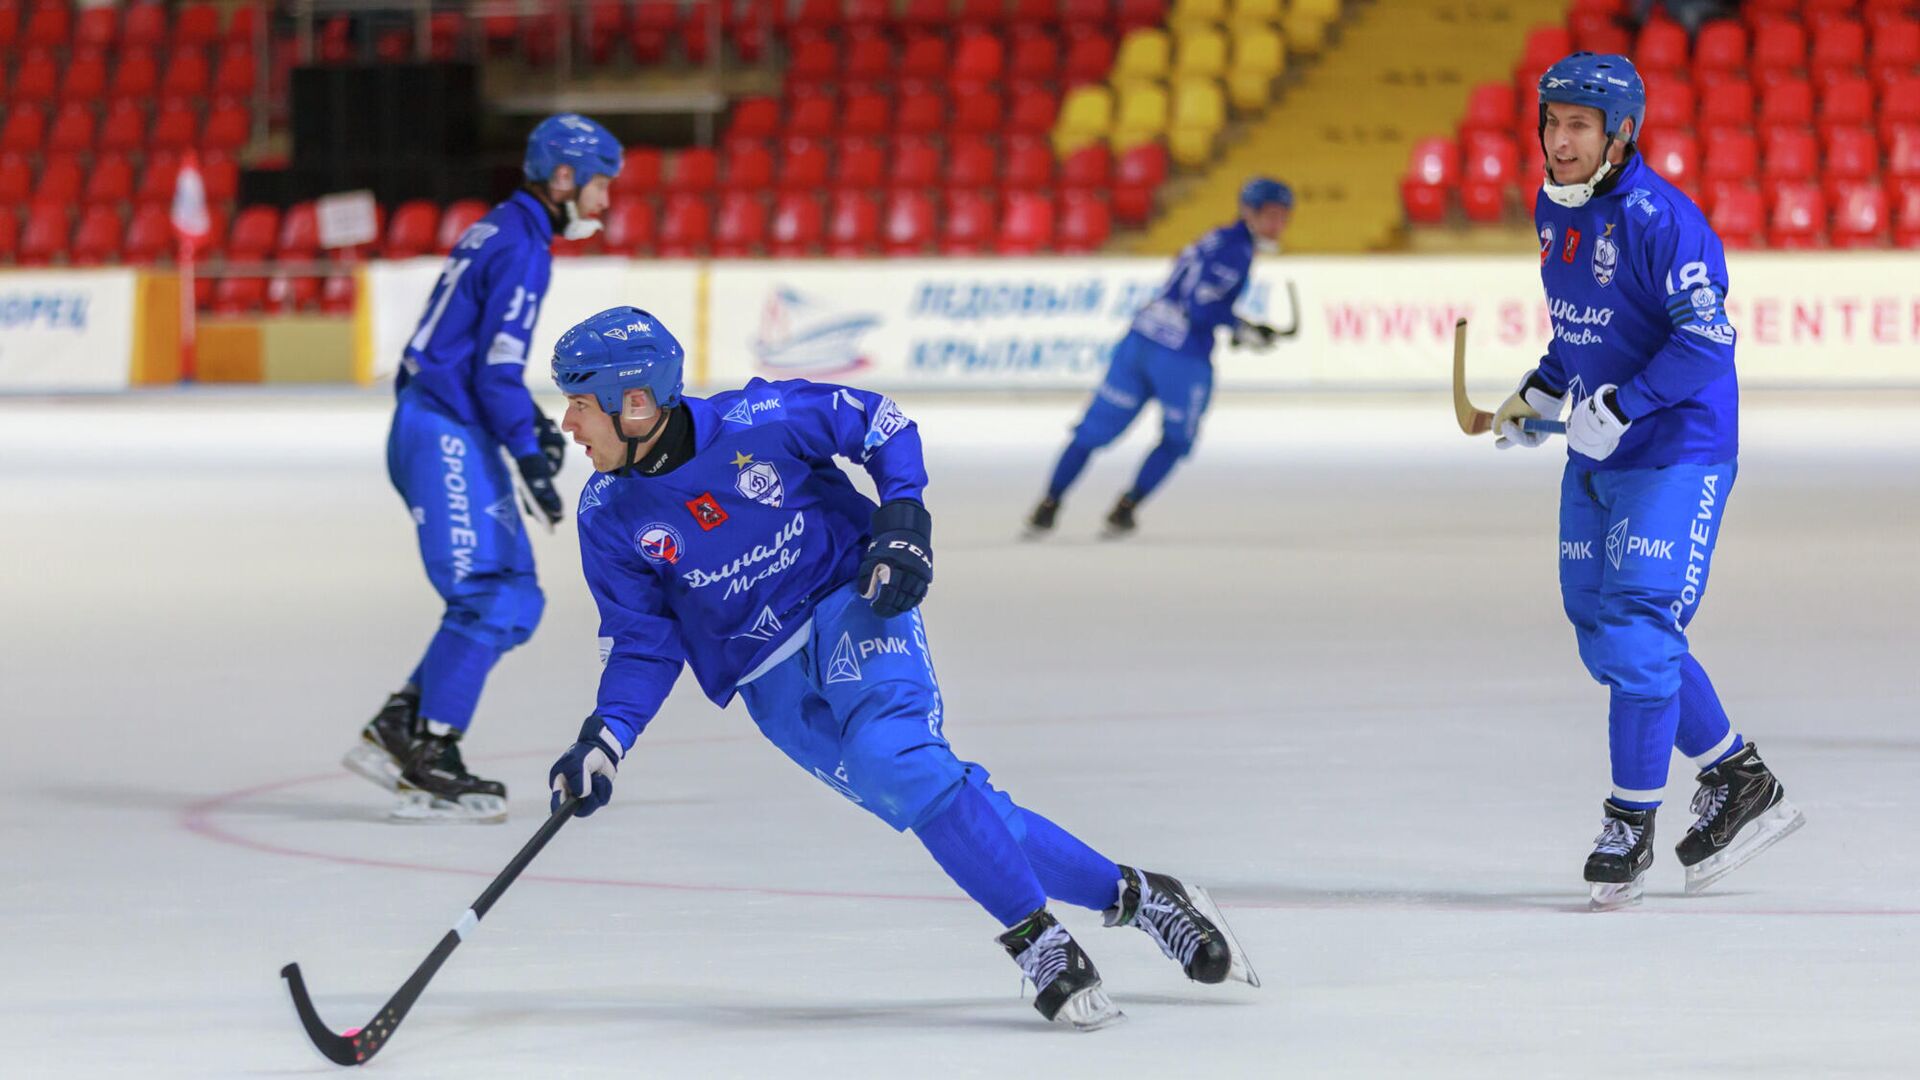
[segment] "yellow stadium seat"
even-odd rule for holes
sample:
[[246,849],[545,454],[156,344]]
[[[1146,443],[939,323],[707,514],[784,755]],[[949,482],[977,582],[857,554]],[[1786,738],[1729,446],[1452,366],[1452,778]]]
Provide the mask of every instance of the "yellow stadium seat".
[[1138,80],[1158,81],[1166,77],[1169,64],[1169,47],[1168,36],[1164,31],[1148,28],[1141,28],[1128,33],[1120,43],[1111,72],[1112,81],[1116,84]]
[[1216,132],[1225,126],[1227,115],[1226,101],[1217,82],[1203,78],[1188,78],[1180,81],[1174,89],[1171,127],[1178,129],[1203,129]]
[[1212,160],[1216,132],[1204,129],[1175,129],[1168,134],[1168,147],[1171,159],[1184,167],[1200,167]]
[[1053,134],[1053,143],[1057,153],[1064,156],[1105,138],[1112,126],[1114,106],[1112,93],[1106,86],[1088,84],[1076,88],[1068,93],[1063,101]]
[[1325,22],[1334,21],[1341,14],[1342,0],[1291,0],[1288,10],[1293,13],[1307,13],[1317,15]]
[[1119,152],[1141,144],[1157,140],[1166,132],[1168,120],[1168,93],[1157,83],[1137,82],[1127,84],[1121,88],[1111,135],[1112,147]]
[[1281,20],[1285,4],[1280,0],[1234,0],[1228,21],[1236,27],[1242,27],[1252,24],[1278,24]]
[[1278,33],[1265,26],[1237,26],[1233,39],[1233,55],[1227,78],[1229,95],[1235,108],[1243,110],[1256,110],[1264,107],[1271,99],[1272,82],[1284,71],[1286,54],[1284,44]]
[[1228,0],[1176,0],[1166,20],[1170,26],[1183,27],[1194,24],[1217,24],[1226,21],[1228,10]]
[[1315,12],[1295,8],[1287,13],[1282,22],[1282,27],[1288,45],[1296,52],[1309,55],[1318,53],[1325,46],[1327,25],[1330,20]]
[[1173,60],[1173,73],[1176,78],[1193,77],[1219,78],[1227,71],[1227,35],[1217,28],[1210,26],[1186,26],[1178,37]]

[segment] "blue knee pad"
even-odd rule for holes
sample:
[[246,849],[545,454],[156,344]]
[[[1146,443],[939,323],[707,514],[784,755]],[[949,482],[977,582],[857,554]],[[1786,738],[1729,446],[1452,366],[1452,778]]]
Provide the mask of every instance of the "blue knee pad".
[[450,590],[443,626],[503,652],[526,642],[538,626],[545,607],[544,595],[532,573],[505,573],[470,576]]
[[1109,444],[1119,437],[1133,421],[1143,405],[1136,397],[1131,405],[1123,404],[1111,387],[1103,385],[1074,431],[1073,443],[1088,449],[1099,449]]
[[1681,659],[1685,652],[1685,640],[1669,630],[1659,598],[1644,598],[1626,603],[1619,597],[1609,597],[1608,612],[1582,654],[1596,680],[1627,695],[1645,699],[1665,699],[1679,692],[1681,681]]

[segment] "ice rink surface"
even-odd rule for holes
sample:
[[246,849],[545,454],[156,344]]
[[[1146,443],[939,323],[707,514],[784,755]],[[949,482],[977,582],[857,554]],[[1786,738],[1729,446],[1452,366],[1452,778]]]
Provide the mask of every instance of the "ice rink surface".
[[[1580,669],[1554,583],[1558,448],[1502,453],[1456,432],[1444,397],[1222,396],[1198,448],[1122,544],[1094,540],[1098,521],[1155,435],[1147,423],[1095,462],[1046,543],[1014,539],[1080,401],[906,397],[929,445],[938,575],[925,609],[955,745],[1015,795],[1116,857],[1212,886],[1265,981],[1265,989],[1189,985],[1144,936],[1065,908],[1128,1022],[1087,1036],[1041,1023],[993,933],[917,845],[848,804],[762,743],[741,707],[716,712],[686,679],[628,761],[608,810],[567,827],[449,963],[372,1069],[406,1077],[1327,1077],[1912,1076],[1920,989],[1920,629],[1920,395],[1749,394],[1742,465],[1694,642],[1740,729],[1761,745],[1809,826],[1699,898],[1685,897],[1671,847],[1690,821],[1691,768],[1676,759],[1644,906],[1590,915],[1580,874],[1607,793],[1605,695]],[[364,1024],[543,817],[545,770],[591,708],[599,663],[570,523],[535,542],[550,606],[537,636],[498,667],[466,745],[470,763],[511,785],[513,820],[498,828],[387,825],[387,796],[336,766],[360,725],[409,671],[438,617],[404,510],[384,478],[385,395],[197,392],[127,398],[0,401],[0,726],[0,1076],[285,1077],[331,1073],[298,1029],[277,970],[298,959],[335,1028]],[[575,458],[561,482],[575,491],[588,471]]]

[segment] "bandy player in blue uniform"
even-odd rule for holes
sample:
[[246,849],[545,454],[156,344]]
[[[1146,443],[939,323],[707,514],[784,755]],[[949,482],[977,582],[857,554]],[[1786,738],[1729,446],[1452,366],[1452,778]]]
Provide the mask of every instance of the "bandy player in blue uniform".
[[1108,536],[1126,535],[1136,528],[1135,510],[1192,449],[1211,396],[1216,330],[1227,325],[1234,347],[1270,348],[1281,334],[1272,327],[1238,318],[1232,309],[1245,290],[1255,249],[1275,249],[1288,224],[1294,200],[1290,189],[1279,181],[1262,177],[1249,180],[1240,191],[1238,220],[1210,232],[1181,252],[1164,286],[1135,317],[1127,334],[1114,347],[1106,374],[1050,477],[1046,495],[1028,519],[1030,536],[1053,529],[1061,502],[1095,451],[1119,439],[1150,399],[1160,402],[1163,438],[1143,463],[1131,488],[1120,498],[1106,519]]
[[[576,813],[585,817],[609,801],[616,772],[686,666],[716,706],[740,695],[763,735],[811,775],[897,830],[911,831],[955,882],[1007,929],[998,939],[1036,986],[1036,1006],[1046,1018],[1093,1029],[1119,1018],[1090,959],[1047,909],[1048,897],[1103,912],[1108,926],[1138,926],[1197,982],[1257,981],[1206,890],[1114,862],[993,786],[981,765],[957,758],[944,733],[945,706],[918,606],[933,577],[931,518],[923,497],[927,481],[918,429],[887,396],[803,380],[752,383],[703,399],[682,395],[682,347],[654,316],[632,307],[604,311],[569,330],[556,345],[552,372],[569,402],[562,425],[599,470],[582,491],[577,519],[584,573],[599,610],[603,669],[595,710],[550,773],[555,809],[567,793],[583,796]],[[856,462],[871,476],[882,502],[878,507],[858,492],[835,458]]]
[[412,513],[428,578],[447,605],[439,627],[405,686],[390,697],[344,760],[348,768],[401,795],[393,816],[403,820],[503,821],[505,785],[469,774],[458,749],[488,674],[502,654],[527,640],[539,623],[544,603],[502,448],[512,458],[534,508],[551,527],[564,513],[553,479],[565,456],[566,441],[536,406],[524,381],[527,350],[549,284],[552,240],[591,237],[609,203],[608,186],[623,164],[621,144],[598,123],[575,114],[542,120],[529,137],[524,163],[525,185],[466,231],[451,251],[396,375],[396,406],[388,443],[388,475]]
[[1545,437],[1522,430],[1523,419],[1557,416],[1571,398],[1560,512],[1560,581],[1565,609],[1589,673],[1610,689],[1609,738],[1613,792],[1604,805],[1604,826],[1584,870],[1598,909],[1637,901],[1651,860],[1654,823],[1674,747],[1699,766],[1696,821],[1676,847],[1693,893],[1795,830],[1804,820],[1752,745],[1734,730],[1685,633],[1699,606],[1737,472],[1738,389],[1734,364],[1736,333],[1725,311],[1728,281],[1722,245],[1693,202],[1653,171],[1633,150],[1645,113],[1645,87],[1627,57],[1581,52],[1554,64],[1539,82],[1539,115],[1548,173],[1535,213],[1553,338],[1539,367],[1527,374],[1494,416],[1499,446],[1538,446]]

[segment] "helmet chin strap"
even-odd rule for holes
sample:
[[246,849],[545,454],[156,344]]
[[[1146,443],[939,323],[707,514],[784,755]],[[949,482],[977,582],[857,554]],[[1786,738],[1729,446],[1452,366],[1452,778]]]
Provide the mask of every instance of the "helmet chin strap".
[[1609,136],[1599,167],[1586,182],[1574,184],[1559,184],[1554,181],[1551,162],[1547,164],[1543,190],[1550,200],[1565,208],[1579,208],[1588,203],[1615,168],[1610,159],[1610,152],[1616,141],[1613,136]]
[[562,235],[567,241],[578,241],[590,238],[601,230],[603,224],[598,218],[586,218],[579,215],[576,200],[568,200],[562,204],[566,219]]
[[641,446],[656,435],[666,423],[673,409],[661,409],[653,425],[645,432],[636,436],[626,433],[621,414],[615,412],[613,419],[616,432],[625,442],[627,449],[625,461],[618,471],[629,469],[636,465]]

